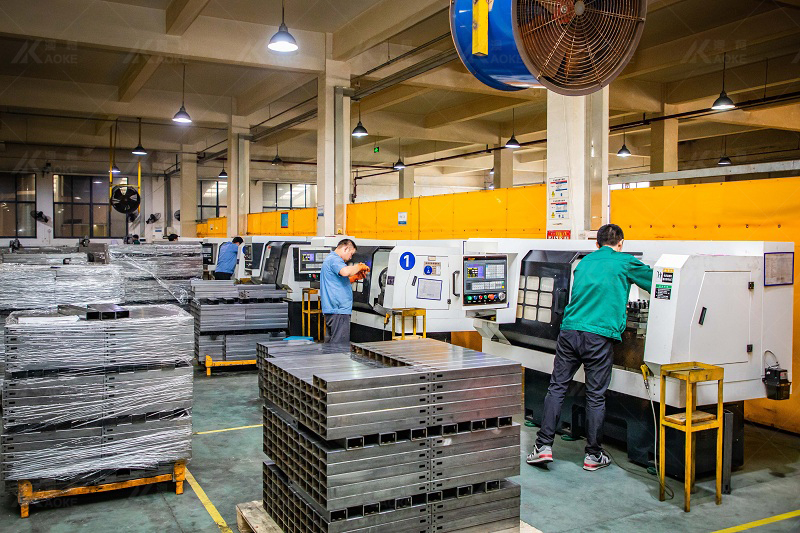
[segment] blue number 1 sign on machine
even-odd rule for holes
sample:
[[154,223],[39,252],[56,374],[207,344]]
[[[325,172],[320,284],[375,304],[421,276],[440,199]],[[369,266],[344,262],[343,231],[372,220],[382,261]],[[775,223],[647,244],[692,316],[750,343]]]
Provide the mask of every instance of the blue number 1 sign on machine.
[[415,256],[410,252],[406,252],[401,255],[399,262],[402,269],[407,270],[411,270],[415,265]]

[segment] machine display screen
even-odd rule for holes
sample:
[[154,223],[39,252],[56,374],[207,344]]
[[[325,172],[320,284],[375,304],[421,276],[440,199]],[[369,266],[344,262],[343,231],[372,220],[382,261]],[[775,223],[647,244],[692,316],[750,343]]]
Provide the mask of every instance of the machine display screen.
[[245,245],[243,252],[245,260],[245,268],[249,270],[253,270],[255,265],[256,270],[260,266],[264,248],[264,243],[255,243],[251,245]]
[[202,243],[202,253],[203,265],[213,265],[214,263],[213,257],[214,243]]
[[331,250],[325,249],[299,249],[299,256],[298,273],[303,274],[318,274],[321,270],[322,264],[324,260],[329,254]]
[[464,306],[506,303],[508,282],[507,273],[507,256],[482,256],[464,257],[464,278],[462,299]]

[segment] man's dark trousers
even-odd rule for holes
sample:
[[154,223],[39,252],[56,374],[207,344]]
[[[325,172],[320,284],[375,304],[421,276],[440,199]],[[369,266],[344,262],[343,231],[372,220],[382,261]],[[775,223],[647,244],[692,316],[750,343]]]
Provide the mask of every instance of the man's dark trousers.
[[610,383],[613,363],[613,341],[606,337],[582,331],[561,331],[558,338],[554,366],[548,391],[544,403],[542,424],[537,436],[536,446],[552,446],[554,439],[568,385],[581,365],[584,365],[586,393],[586,423],[587,443],[585,448],[586,454],[597,455],[602,451],[601,441],[605,412],[605,393]]
[[331,314],[329,315],[324,315],[325,321],[325,325],[327,326],[328,334],[326,338],[326,343],[342,345],[349,348],[350,340],[350,334],[351,314]]

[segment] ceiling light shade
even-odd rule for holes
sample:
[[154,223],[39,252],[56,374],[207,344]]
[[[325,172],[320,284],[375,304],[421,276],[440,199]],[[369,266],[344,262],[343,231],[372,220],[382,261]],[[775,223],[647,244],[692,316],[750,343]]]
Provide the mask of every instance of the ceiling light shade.
[[495,173],[495,169],[493,166],[489,172],[489,175],[494,175]]
[[393,166],[393,169],[398,171],[406,168],[406,167],[401,157]]
[[735,103],[730,99],[724,90],[723,90],[713,104],[711,109],[718,110],[725,110],[732,109],[736,107]]
[[293,36],[289,33],[288,28],[285,23],[285,3],[282,1],[282,21],[278,31],[270,40],[268,44],[268,48],[273,51],[284,53],[293,52],[298,50],[298,46]]
[[113,174],[117,174],[122,173],[116,164],[113,164],[111,169],[111,173]]
[[271,162],[272,165],[279,165],[283,163],[283,161],[276,153],[276,155],[272,161]]
[[719,167],[720,166],[727,166],[732,165],[732,161],[731,160],[727,155],[723,155],[718,162]]
[[515,136],[515,135],[512,134],[511,138],[509,139],[505,145],[505,148],[511,149],[515,149],[520,148],[520,145]]
[[357,125],[353,130],[352,133],[353,138],[354,137],[364,137],[368,135],[368,132],[361,122],[361,120],[360,119]]
[[228,175],[224,168],[223,168],[221,172],[219,173],[218,178],[221,179],[227,179],[228,177]]
[[619,157],[626,158],[631,156],[632,155],[629,149],[627,148],[626,144],[623,144],[619,151],[617,152],[617,156]]
[[133,156],[134,155],[141,156],[145,156],[147,155],[147,151],[142,147],[140,142],[132,151]]
[[191,123],[192,121],[191,117],[190,117],[185,108],[184,105],[181,105],[180,109],[175,115],[172,120],[175,122],[183,124]]

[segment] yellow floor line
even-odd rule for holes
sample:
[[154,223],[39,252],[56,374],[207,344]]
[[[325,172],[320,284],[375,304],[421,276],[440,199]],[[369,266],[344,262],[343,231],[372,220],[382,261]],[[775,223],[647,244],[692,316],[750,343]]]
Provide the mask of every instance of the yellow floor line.
[[196,435],[199,435],[216,433],[232,431],[238,430],[249,429],[258,427],[262,427],[262,424],[255,424],[257,425],[252,425],[236,427],[223,429],[213,430],[193,433]]
[[197,481],[187,468],[185,471],[185,477],[191,487],[198,497],[208,513],[219,528],[222,533],[233,533],[231,529],[224,520]]
[[734,533],[743,531],[792,518],[800,517],[800,510],[790,512],[786,513],[755,521],[743,524],[737,526],[716,531],[713,533]]

